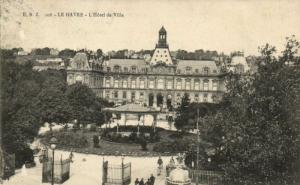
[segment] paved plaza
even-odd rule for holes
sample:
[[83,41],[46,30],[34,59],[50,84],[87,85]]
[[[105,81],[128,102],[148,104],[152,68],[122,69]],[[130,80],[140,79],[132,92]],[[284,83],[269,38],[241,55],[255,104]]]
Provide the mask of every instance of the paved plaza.
[[[71,165],[70,174],[70,179],[63,183],[65,185],[101,185],[102,181],[102,166],[103,158],[113,164],[121,164],[121,156],[101,156],[97,155],[85,154],[74,153],[74,161]],[[161,176],[157,177],[157,163],[158,157],[124,157],[124,163],[131,162],[132,166],[131,184],[133,184],[136,178],[143,178],[147,180],[152,173],[156,178],[155,185],[161,185],[165,184],[165,170]],[[4,181],[4,185],[37,185],[50,184],[48,183],[42,183],[42,164],[38,162],[38,157],[36,160],[37,166],[29,169],[20,169],[16,171],[16,175],[12,176],[9,181]],[[70,153],[62,151],[56,151],[55,156],[56,159],[60,159],[61,156],[64,159],[68,157]],[[171,157],[162,157],[164,162],[164,166],[168,163]]]

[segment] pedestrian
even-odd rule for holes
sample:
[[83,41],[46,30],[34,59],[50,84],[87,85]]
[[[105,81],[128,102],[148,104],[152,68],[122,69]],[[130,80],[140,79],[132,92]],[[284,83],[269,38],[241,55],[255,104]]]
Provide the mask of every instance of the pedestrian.
[[139,183],[139,185],[145,185],[144,182],[143,178],[142,178]]
[[146,181],[145,185],[152,185],[150,179],[148,178],[147,183]]
[[139,181],[138,178],[136,178],[135,183],[135,185],[139,185]]
[[159,155],[159,158],[157,162],[158,164],[158,168],[157,175],[159,176],[161,174],[163,167],[163,161]]
[[153,174],[151,174],[150,179],[151,185],[154,185],[155,181],[155,176],[154,178]]

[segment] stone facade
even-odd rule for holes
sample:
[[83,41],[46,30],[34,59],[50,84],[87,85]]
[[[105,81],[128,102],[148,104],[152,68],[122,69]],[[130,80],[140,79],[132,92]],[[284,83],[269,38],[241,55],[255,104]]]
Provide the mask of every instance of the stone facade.
[[[172,60],[166,39],[166,32],[163,27],[159,33],[159,40],[150,62],[139,59],[111,59],[107,61],[103,61],[96,59],[89,59],[85,53],[77,53],[71,61],[71,65],[67,68],[67,81],[69,85],[78,82],[86,84],[93,89],[97,96],[105,98],[118,104],[131,102],[144,104],[148,106],[161,107],[166,108],[175,107],[179,104],[184,93],[188,93],[192,102],[216,102],[220,100],[224,91],[224,75],[214,61],[176,60]],[[163,57],[159,56],[158,52],[163,52]]]

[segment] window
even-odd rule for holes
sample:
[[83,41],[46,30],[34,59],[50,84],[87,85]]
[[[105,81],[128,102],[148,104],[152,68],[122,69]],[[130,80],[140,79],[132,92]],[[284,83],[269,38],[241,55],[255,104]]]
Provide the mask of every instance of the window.
[[144,99],[144,93],[142,92],[140,92],[140,99]]
[[217,80],[213,80],[212,90],[215,91],[219,90],[218,89],[218,81]]
[[181,89],[182,84],[181,83],[181,79],[177,79],[176,84],[176,89]]
[[114,81],[114,88],[118,88],[119,86],[119,81],[120,80],[116,79]]
[[164,89],[164,80],[163,79],[159,79],[158,81],[157,88],[160,89]]
[[144,68],[141,69],[142,73],[146,73],[146,69]]
[[207,102],[208,100],[208,95],[206,94],[204,94],[203,98],[203,102]]
[[203,69],[204,75],[208,75],[209,73],[209,68],[208,67],[204,67]]
[[199,94],[195,94],[194,96],[194,100],[195,102],[199,102]]
[[131,82],[131,88],[136,88],[136,79],[132,79]]
[[217,70],[213,70],[213,73],[216,74],[217,72]]
[[115,72],[120,72],[120,66],[116,65],[116,67],[115,65],[113,69],[114,71]]
[[185,88],[188,90],[192,89],[191,88],[191,83],[189,79],[187,79],[185,83]]
[[172,82],[173,81],[169,80],[167,82],[167,89],[172,89]]
[[108,100],[110,97],[110,92],[108,91],[107,90],[105,96]]
[[118,98],[118,91],[115,91],[114,94],[114,98]]
[[188,66],[186,68],[186,73],[190,73],[192,70],[192,68]]
[[111,72],[111,68],[109,67],[107,67],[107,72]]
[[182,102],[181,101],[181,94],[178,93],[177,95],[177,99],[176,97],[178,103]]
[[126,99],[127,97],[127,92],[125,91],[123,91],[123,99]]
[[150,80],[149,83],[149,88],[153,89],[154,87],[154,80]]
[[180,74],[181,72],[180,68],[179,70],[178,68],[177,73]]
[[137,66],[132,66],[131,69],[132,72],[135,73],[136,73],[137,68],[135,67]]
[[131,100],[134,101],[135,99],[135,92],[132,92],[131,95]]
[[145,81],[146,80],[142,79],[140,81],[140,88],[143,88],[141,89],[145,88]]
[[127,79],[123,79],[122,83],[123,87],[123,88],[127,88]]
[[124,67],[124,72],[128,72],[128,68],[126,67]]
[[110,87],[110,78],[107,78],[105,83],[105,87]]
[[194,89],[196,90],[200,90],[200,81],[199,80],[195,80],[194,83]]
[[195,69],[195,73],[199,73],[199,69]]
[[209,89],[209,79],[208,81],[207,79],[203,81],[203,89],[204,91],[208,91]]

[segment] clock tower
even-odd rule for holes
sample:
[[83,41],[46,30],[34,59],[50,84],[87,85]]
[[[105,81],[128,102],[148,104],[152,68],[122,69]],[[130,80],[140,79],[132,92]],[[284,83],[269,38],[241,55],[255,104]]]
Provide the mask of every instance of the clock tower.
[[159,35],[158,42],[156,45],[154,53],[151,59],[150,64],[154,65],[158,63],[164,63],[168,65],[174,64],[172,63],[172,59],[170,54],[169,47],[167,43],[167,33],[166,29],[162,26],[160,30],[159,31]]

